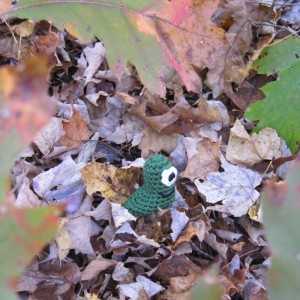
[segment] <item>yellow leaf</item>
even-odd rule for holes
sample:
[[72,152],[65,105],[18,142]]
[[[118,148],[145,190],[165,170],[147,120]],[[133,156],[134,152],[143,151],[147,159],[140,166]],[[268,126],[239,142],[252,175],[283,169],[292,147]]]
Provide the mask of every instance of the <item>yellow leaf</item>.
[[100,298],[98,298],[97,294],[93,294],[87,293],[86,298],[89,300],[100,300]]
[[116,203],[122,203],[135,191],[134,186],[138,181],[141,171],[139,168],[118,168],[114,166],[107,163],[99,163],[95,162],[87,165],[80,171],[83,177],[86,188],[88,194],[91,195],[96,192],[101,192],[102,196]]
[[191,223],[189,223],[187,228],[183,233],[177,240],[174,244],[173,248],[175,248],[180,244],[187,241],[190,242],[193,236],[194,237],[196,235],[197,231],[193,224]]
[[62,218],[60,221],[59,227],[56,236],[56,241],[58,248],[58,253],[59,257],[61,260],[65,258],[68,254],[71,246],[71,239],[68,232],[67,227],[67,225],[69,221],[67,218]]

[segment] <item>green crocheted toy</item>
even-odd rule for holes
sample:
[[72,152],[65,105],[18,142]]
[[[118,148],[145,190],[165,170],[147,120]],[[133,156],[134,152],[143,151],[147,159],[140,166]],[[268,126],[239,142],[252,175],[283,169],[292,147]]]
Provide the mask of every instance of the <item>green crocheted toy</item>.
[[143,172],[144,184],[134,192],[132,196],[124,203],[124,207],[127,208],[130,213],[136,216],[140,216],[152,214],[157,212],[159,208],[164,209],[170,206],[175,197],[175,188],[174,184],[177,176],[177,169],[169,162],[165,156],[159,154],[150,157],[145,163]]

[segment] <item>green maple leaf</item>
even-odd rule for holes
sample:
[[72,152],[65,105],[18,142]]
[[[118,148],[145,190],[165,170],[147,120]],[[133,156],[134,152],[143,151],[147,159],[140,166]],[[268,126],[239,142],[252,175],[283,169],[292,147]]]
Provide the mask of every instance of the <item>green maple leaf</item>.
[[300,140],[300,59],[300,40],[295,38],[290,38],[275,44],[269,47],[262,53],[262,57],[254,64],[254,68],[260,73],[266,73],[269,75],[278,72],[277,80],[265,85],[261,89],[265,95],[265,99],[254,103],[250,106],[245,115],[250,119],[260,121],[254,131],[257,132],[264,128],[269,127],[274,128],[294,153],[298,148],[297,144]]

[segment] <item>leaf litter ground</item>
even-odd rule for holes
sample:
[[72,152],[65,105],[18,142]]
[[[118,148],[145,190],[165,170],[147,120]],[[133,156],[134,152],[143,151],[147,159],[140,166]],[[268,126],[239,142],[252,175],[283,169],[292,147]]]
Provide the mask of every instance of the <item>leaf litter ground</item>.
[[[273,177],[277,180],[284,179],[289,161],[273,169],[272,160],[290,156],[291,152],[282,138],[272,129],[251,134],[253,123],[243,119],[243,110],[253,99],[247,91],[257,92],[258,85],[244,79],[248,72],[231,81],[247,83],[245,90],[234,95],[226,80],[232,75],[230,68],[233,62],[224,60],[224,52],[237,51],[236,59],[244,58],[251,43],[256,44],[246,25],[235,44],[236,50],[223,48],[216,60],[223,60],[219,70],[212,68],[213,76],[208,74],[208,84],[214,93],[206,86],[202,95],[186,91],[180,81],[169,87],[165,98],[155,96],[143,86],[134,67],[128,64],[119,81],[108,67],[104,45],[98,40],[83,45],[68,34],[57,30],[46,22],[35,23],[36,32],[26,35],[23,30],[32,30],[28,22],[17,21],[13,31],[25,36],[18,48],[0,48],[1,57],[4,64],[31,54],[30,45],[40,46],[40,52],[47,50],[52,68],[49,90],[51,104],[55,109],[55,116],[20,155],[12,169],[15,202],[18,207],[38,207],[56,203],[65,204],[65,213],[55,239],[40,252],[19,278],[17,289],[20,294],[35,299],[58,299],[117,299],[121,298],[140,299],[154,297],[161,299],[186,299],[190,294],[191,289],[201,278],[205,278],[211,265],[216,269],[224,298],[267,299],[266,284],[271,252],[261,225],[262,220],[259,199],[262,183]],[[158,152],[168,155],[180,173],[177,183],[176,199],[171,209],[145,218],[136,218],[120,205],[141,182],[141,170],[145,157]],[[242,14],[233,13],[236,28],[231,26],[231,34],[239,30],[247,8],[242,6]],[[232,13],[236,1],[232,1],[222,12]],[[236,105],[225,97],[213,98],[223,91]],[[225,67],[226,77],[216,77]],[[50,49],[44,46],[54,41],[56,46]],[[243,49],[240,44],[245,38],[247,48]],[[188,50],[180,48],[175,50],[184,54]],[[260,11],[251,10],[258,19]],[[241,70],[247,70],[247,66],[241,65]],[[179,74],[189,70],[178,69]],[[195,59],[201,54],[195,53]]]

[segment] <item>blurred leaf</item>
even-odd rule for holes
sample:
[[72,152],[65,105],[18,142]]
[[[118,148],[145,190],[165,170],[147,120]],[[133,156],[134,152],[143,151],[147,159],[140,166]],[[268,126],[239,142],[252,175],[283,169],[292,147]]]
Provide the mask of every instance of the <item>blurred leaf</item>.
[[269,275],[269,293],[270,299],[276,300],[287,299],[298,299],[300,291],[299,279],[300,277],[300,237],[299,233],[300,221],[299,217],[300,213],[300,157],[299,155],[292,166],[287,177],[287,181],[278,183],[272,182],[267,185],[263,194],[262,204],[264,224],[267,236],[271,246],[273,256],[271,268]]
[[1,124],[1,134],[5,133],[6,130],[17,129],[20,133],[22,142],[28,143],[32,141],[38,130],[48,123],[50,113],[48,110],[47,102],[48,98],[46,91],[47,91],[47,78],[49,71],[47,65],[47,58],[43,57],[31,57],[26,60],[24,64],[21,64],[17,67],[5,67],[0,69],[0,90],[3,94],[4,100],[2,111],[3,113],[0,120]]
[[29,210],[22,210],[12,207],[4,201],[9,187],[9,171],[17,155],[22,148],[33,139],[38,130],[48,122],[51,111],[47,105],[47,77],[48,73],[47,58],[36,57],[28,59],[25,63],[20,63],[17,68],[9,67],[0,68],[0,90],[2,98],[0,109],[0,150],[1,154],[0,161],[0,225],[1,229],[0,234],[0,299],[13,299],[14,295],[10,288],[14,289],[16,279],[23,269],[50,238],[54,236],[57,221],[55,216],[58,212],[58,208],[54,207]]
[[[93,1],[89,0],[82,2],[71,0],[46,1],[36,0],[20,0],[15,7],[7,11],[7,16],[14,16],[22,18],[27,18],[32,20],[49,19],[53,20],[60,29],[65,28],[72,34],[83,41],[87,41],[96,36],[100,37],[104,41],[107,54],[108,61],[112,69],[114,69],[117,75],[121,77],[128,60],[135,65],[142,81],[154,92],[163,95],[165,91],[164,75],[168,74],[169,70],[159,44],[155,35],[146,35],[138,30],[133,21],[136,17],[140,15],[146,18],[151,18],[141,11],[147,7],[153,5],[154,0],[136,1],[126,1],[112,0]],[[6,12],[2,9],[2,16]]]
[[216,300],[221,299],[221,288],[217,281],[215,276],[208,274],[207,274],[203,276],[203,277],[197,284],[193,289],[192,294],[192,300],[205,300]]
[[[228,59],[217,60],[220,52],[224,49],[226,53],[228,44],[225,30],[219,27],[212,21],[212,17],[221,2],[217,0],[205,1],[178,0],[176,1],[156,1],[157,5],[146,10],[146,14],[155,14],[156,18],[154,19],[145,18],[141,15],[137,16],[136,22],[139,29],[146,34],[153,33],[157,35],[162,46],[165,56],[169,63],[178,73],[187,89],[196,92],[201,91],[202,83],[195,69],[203,70],[207,68],[209,69],[207,77],[209,84],[217,95],[226,88],[222,85],[230,85],[225,79],[228,79],[227,73],[231,73],[232,53],[227,53]],[[240,59],[236,56],[236,60]]]
[[10,8],[11,8],[12,4],[12,1],[10,0],[1,0],[0,6],[0,10],[6,10]]
[[[72,0],[43,1],[39,0],[21,0],[11,9],[3,10],[0,16],[26,18],[35,20],[44,19],[51,19],[60,29],[64,28],[80,40],[87,41],[96,35],[104,42],[107,53],[108,62],[120,79],[129,60],[136,67],[142,81],[153,93],[164,95],[166,91],[166,82],[172,77],[173,73],[171,66],[177,71],[187,89],[199,93],[203,87],[198,72],[208,68],[207,82],[217,97],[223,92],[232,94],[231,82],[241,83],[249,71],[245,69],[244,58],[251,40],[251,25],[248,21],[248,14],[246,5],[237,0],[231,1],[218,10],[222,1],[218,0],[203,1],[181,0],[166,1],[162,0],[147,0],[141,1],[129,0],[125,1],[113,0],[88,0],[84,1]],[[228,16],[232,14],[234,21],[230,20],[231,25],[227,32],[216,24],[212,19],[217,10],[217,15]],[[227,20],[222,19],[219,23],[224,24]]]
[[[1,242],[0,245],[0,299],[12,299],[12,294],[9,293],[9,288],[14,288],[15,286],[17,277],[28,263],[29,264],[37,252],[41,250],[45,243],[49,241],[55,234],[57,227],[57,217],[59,213],[59,209],[56,207],[45,207],[37,209],[30,209],[22,210],[2,205],[0,215],[0,222],[1,226],[0,237]],[[10,294],[9,298],[6,297]]]
[[26,60],[23,64],[19,64],[18,68],[10,67],[4,67],[0,69],[0,91],[2,95],[2,102],[0,102],[0,150],[1,154],[0,161],[1,168],[0,173],[0,203],[4,198],[6,189],[5,184],[8,172],[16,156],[26,144],[32,141],[37,131],[48,123],[50,116],[50,109],[47,105],[48,98],[46,93],[47,89],[47,83],[46,79],[48,74],[47,59],[40,57],[33,57]]
[[[285,140],[287,144],[294,153],[298,149],[297,144],[300,140],[300,120],[299,116],[300,106],[299,98],[300,88],[300,76],[299,47],[300,43],[299,39],[293,38],[274,44],[263,51],[262,58],[256,62],[255,67],[261,72],[273,73],[279,71],[277,80],[264,85],[261,89],[266,96],[264,100],[253,103],[246,112],[246,117],[255,120],[260,120],[255,130],[257,132],[267,127],[274,128],[281,137]],[[286,51],[287,47],[290,50]]]

